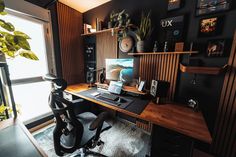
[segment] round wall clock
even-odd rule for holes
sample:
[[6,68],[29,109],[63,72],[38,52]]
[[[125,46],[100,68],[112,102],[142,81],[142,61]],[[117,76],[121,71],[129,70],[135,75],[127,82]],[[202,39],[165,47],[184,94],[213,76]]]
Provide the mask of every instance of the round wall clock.
[[128,36],[127,36],[123,38],[122,38],[120,42],[119,43],[119,47],[121,51],[126,53],[130,51],[133,47],[134,43],[132,37]]

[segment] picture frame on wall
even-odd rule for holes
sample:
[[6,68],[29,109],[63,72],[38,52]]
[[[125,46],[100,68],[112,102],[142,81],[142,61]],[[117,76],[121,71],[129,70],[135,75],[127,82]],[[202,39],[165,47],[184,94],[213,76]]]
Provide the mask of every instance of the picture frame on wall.
[[168,11],[176,10],[181,8],[183,3],[183,0],[168,0]]
[[225,39],[216,39],[212,40],[209,40],[207,46],[207,57],[220,57],[224,56],[226,41]]
[[229,10],[231,5],[231,0],[197,0],[196,12],[196,16],[198,16],[210,14],[219,12]]
[[221,34],[221,33],[223,29],[224,16],[216,16],[214,17],[204,18],[200,20],[199,25],[199,37],[210,37],[215,36]]

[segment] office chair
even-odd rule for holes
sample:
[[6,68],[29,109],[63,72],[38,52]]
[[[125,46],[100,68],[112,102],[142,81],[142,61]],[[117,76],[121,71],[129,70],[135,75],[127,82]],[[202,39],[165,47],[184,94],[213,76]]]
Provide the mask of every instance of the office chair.
[[[55,128],[53,132],[54,148],[57,155],[61,156],[67,153],[73,153],[77,150],[79,156],[83,157],[87,155],[102,156],[106,156],[104,155],[88,150],[104,143],[100,139],[100,133],[110,128],[111,127],[108,123],[104,122],[108,115],[105,111],[97,116],[90,112],[86,112],[76,115],[73,109],[73,103],[65,99],[64,99],[62,95],[67,86],[67,82],[63,79],[50,75],[46,75],[43,79],[52,82],[54,87],[50,94],[49,99],[49,105],[53,113],[56,120],[56,124]],[[81,103],[83,100],[81,98]]]

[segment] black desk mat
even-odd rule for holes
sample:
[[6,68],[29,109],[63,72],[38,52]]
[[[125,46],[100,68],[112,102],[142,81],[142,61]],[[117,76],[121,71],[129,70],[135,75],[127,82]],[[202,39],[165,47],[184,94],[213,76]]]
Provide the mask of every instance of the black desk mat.
[[136,114],[141,114],[142,112],[148,104],[150,100],[148,100],[142,99],[138,97],[127,96],[121,95],[123,96],[118,96],[124,99],[128,100],[127,103],[121,104],[122,105],[117,105],[117,103],[113,101],[109,100],[102,99],[104,100],[99,99],[92,95],[90,94],[97,92],[101,93],[103,91],[97,90],[95,87],[94,89],[90,89],[82,92],[77,93],[79,94],[86,97],[91,98],[95,100],[101,101],[107,104],[112,105],[118,107],[119,107],[126,110]]
[[29,139],[25,133],[21,128],[21,127],[17,125],[12,125],[14,126],[10,126],[0,131],[0,157],[42,157],[31,141]]

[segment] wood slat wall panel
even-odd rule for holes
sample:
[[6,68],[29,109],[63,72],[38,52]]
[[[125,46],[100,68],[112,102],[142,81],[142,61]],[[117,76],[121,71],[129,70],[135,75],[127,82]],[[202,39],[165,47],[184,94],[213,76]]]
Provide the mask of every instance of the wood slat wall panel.
[[236,31],[235,34],[231,52],[228,63],[229,67],[230,67],[226,73],[224,83],[221,94],[221,98],[219,104],[218,112],[215,126],[213,138],[212,151],[216,156],[225,157],[235,157],[236,155]]
[[105,59],[110,58],[117,58],[117,35],[112,36],[111,32],[105,32],[96,35],[96,53],[97,65],[97,69],[104,68],[105,68]]
[[79,12],[57,1],[58,29],[59,27],[59,36],[61,52],[62,72],[63,78],[69,83],[67,84],[72,84],[84,82],[84,68],[83,45],[83,41],[81,36],[83,28],[83,24],[82,13]]
[[177,75],[179,67],[179,60],[180,54],[165,54],[161,55],[145,55],[140,57],[140,69],[139,73],[141,78],[147,82],[147,88],[149,88],[151,84],[151,80],[154,79],[166,81],[170,82],[170,89],[168,95],[168,100],[173,100],[174,98],[176,85]]

